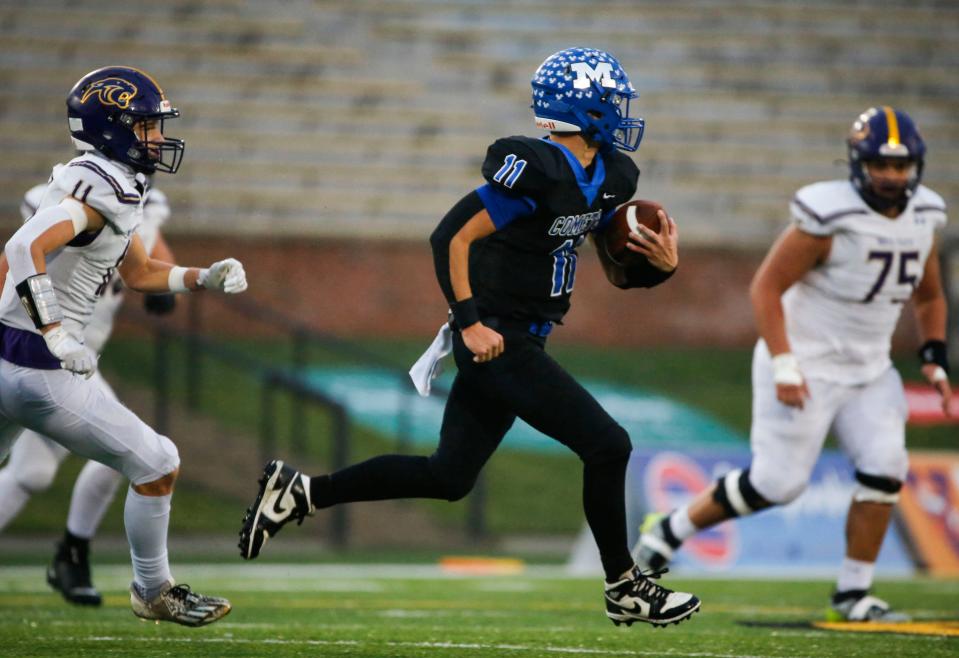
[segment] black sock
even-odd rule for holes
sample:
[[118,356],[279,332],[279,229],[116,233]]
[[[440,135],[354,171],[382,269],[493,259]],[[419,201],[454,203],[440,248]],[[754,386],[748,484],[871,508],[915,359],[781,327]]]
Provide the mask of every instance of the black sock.
[[81,558],[85,560],[89,553],[89,546],[90,540],[79,537],[65,530],[62,540],[58,545],[57,558],[77,562]]
[[318,509],[327,507],[331,505],[330,501],[332,489],[331,479],[329,475],[310,476],[310,501],[314,507]]
[[428,457],[400,455],[382,455],[348,467],[329,475],[312,477],[310,488],[311,501],[316,508],[323,508],[342,503],[409,498],[446,498],[447,492],[431,471]]

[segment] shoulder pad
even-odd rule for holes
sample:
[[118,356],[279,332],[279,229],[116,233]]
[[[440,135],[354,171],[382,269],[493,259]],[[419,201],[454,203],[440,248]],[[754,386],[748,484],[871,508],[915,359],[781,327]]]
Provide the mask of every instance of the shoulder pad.
[[790,203],[790,212],[793,223],[801,230],[810,234],[824,236],[833,234],[850,218],[867,215],[872,213],[848,180],[836,180],[815,183],[800,189]]
[[494,187],[515,196],[539,196],[552,181],[558,180],[560,170],[558,158],[564,157],[557,149],[536,139],[525,137],[509,137],[499,139],[488,148],[482,171],[484,178]]
[[617,192],[617,203],[623,203],[631,199],[635,193],[640,172],[634,161],[627,155],[618,151],[613,151],[602,155],[606,169],[606,187]]
[[142,220],[136,230],[142,241],[147,254],[151,254],[158,240],[161,227],[170,216],[170,209],[167,203],[167,196],[158,189],[151,188],[147,191],[144,204]]
[[65,166],[56,169],[54,173],[54,182],[67,194],[75,197],[101,213],[107,221],[116,224],[118,219],[139,206],[141,198],[139,190],[135,187],[132,177],[108,160],[88,155],[83,155],[72,160]]
[[171,212],[166,195],[158,189],[152,187],[147,191],[144,203],[144,215],[143,219],[144,223],[150,223],[155,224],[158,229],[161,226],[169,219]]
[[919,185],[912,200],[913,211],[917,214],[922,214],[927,220],[932,222],[933,226],[940,227],[945,225],[947,221],[947,208],[944,199],[937,193],[923,185]]
[[47,184],[41,184],[30,188],[25,194],[20,207],[21,214],[24,221],[33,216],[41,203],[48,186]]

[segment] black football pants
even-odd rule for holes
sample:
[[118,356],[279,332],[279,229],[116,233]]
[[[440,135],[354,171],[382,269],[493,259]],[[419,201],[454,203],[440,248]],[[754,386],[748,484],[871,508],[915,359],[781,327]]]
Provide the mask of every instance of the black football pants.
[[485,364],[475,364],[458,331],[453,334],[454,355],[459,370],[446,405],[438,447],[430,457],[395,455],[383,455],[338,471],[313,484],[314,503],[318,508],[346,502],[421,497],[456,501],[467,495],[483,467],[517,417],[570,448],[584,463],[583,502],[586,518],[599,547],[607,580],[614,580],[634,564],[627,547],[624,489],[625,471],[631,448],[629,437],[589,393],[544,351],[545,339],[530,334],[525,325],[488,318],[483,322],[503,333],[506,348],[501,356]]

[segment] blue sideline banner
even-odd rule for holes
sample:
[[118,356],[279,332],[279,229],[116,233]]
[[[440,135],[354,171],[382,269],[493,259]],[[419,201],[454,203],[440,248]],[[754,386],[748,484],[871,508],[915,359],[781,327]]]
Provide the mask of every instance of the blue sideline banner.
[[[828,575],[836,572],[845,553],[845,520],[855,483],[852,466],[841,453],[827,450],[822,455],[815,468],[809,485],[802,495],[789,505],[721,524],[688,540],[677,554],[674,565],[677,570],[687,572],[748,572],[756,575],[793,573]],[[638,448],[633,451],[627,473],[627,512],[631,531],[630,546],[638,539],[638,527],[647,511],[667,512],[687,502],[723,474],[735,468],[748,468],[751,455],[747,449],[727,449],[689,454],[670,451],[654,451]],[[891,523],[877,565],[878,577],[899,576],[912,574],[915,567],[895,526]]]

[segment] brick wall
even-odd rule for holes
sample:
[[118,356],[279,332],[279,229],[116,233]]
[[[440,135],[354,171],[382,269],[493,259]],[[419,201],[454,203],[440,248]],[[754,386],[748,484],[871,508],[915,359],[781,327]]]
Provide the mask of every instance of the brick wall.
[[[435,279],[428,242],[379,241],[290,238],[267,240],[196,236],[169,239],[181,264],[205,264],[227,256],[238,257],[245,265],[250,281],[249,295],[259,302],[300,319],[316,329],[347,336],[379,336],[429,339],[445,316],[446,306]],[[592,249],[582,249],[571,308],[566,325],[554,334],[555,340],[629,346],[681,345],[688,346],[746,347],[752,344],[756,336],[747,287],[763,256],[761,252],[709,249],[682,250],[680,271],[670,281],[656,289],[621,291],[607,283]],[[913,323],[908,309],[897,337],[897,346],[909,349],[915,342]],[[255,331],[251,325],[238,325],[233,319],[220,319],[235,331]],[[216,306],[207,305],[205,323],[217,323]]]

